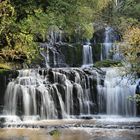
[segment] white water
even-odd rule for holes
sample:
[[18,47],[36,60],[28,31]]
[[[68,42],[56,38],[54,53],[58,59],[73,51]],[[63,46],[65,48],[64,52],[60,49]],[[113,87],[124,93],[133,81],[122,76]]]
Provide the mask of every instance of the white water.
[[86,67],[92,65],[93,63],[92,51],[92,47],[88,44],[87,45],[83,45],[83,66],[81,67]]
[[115,0],[115,5],[118,6],[118,0]]
[[106,73],[105,81],[104,82],[104,86],[100,85],[100,82],[98,86],[99,96],[99,103],[100,113],[106,112],[107,115],[115,115],[132,116],[136,116],[136,105],[135,101],[130,100],[129,97],[134,97],[136,88],[136,84],[137,86],[135,79],[129,75],[128,76],[122,75],[122,73],[124,70],[125,69],[117,68],[107,68],[109,69],[105,69]]
[[[66,118],[70,118],[71,115],[82,115],[80,114],[89,115],[93,113],[91,110],[92,109],[92,103],[94,102],[91,97],[92,92],[91,91],[90,82],[93,77],[91,74],[91,79],[89,79],[89,76],[81,69],[58,69],[48,70],[50,69],[44,70],[33,70],[28,69],[30,70],[21,70],[19,71],[19,75],[16,79],[9,83],[5,94],[5,100],[4,115],[23,116],[23,118],[30,119],[31,117],[29,116],[38,116],[42,119],[51,119]],[[73,74],[75,75],[70,75]]]
[[51,67],[49,65],[49,48],[44,48],[46,49],[46,53],[43,49],[43,51],[40,51],[40,53],[44,59],[45,60],[45,64],[46,68],[47,68]]
[[103,46],[102,44],[101,51],[101,60],[105,59],[109,59],[110,57],[110,52],[112,48],[113,44],[111,40],[111,36],[113,29],[109,27],[106,27],[105,30],[104,37],[105,35]]
[[105,38],[104,42],[105,52],[105,56],[107,60],[109,58],[109,54],[111,50],[112,46],[112,43],[110,39],[110,36],[112,32],[112,28],[109,27],[105,28]]
[[101,54],[100,59],[101,61],[105,59],[121,60],[122,58],[122,54],[120,52],[119,47],[116,43],[115,45],[116,37],[117,36],[115,36],[113,28],[109,27],[106,27],[105,29],[104,38],[104,42],[105,43],[101,44]]
[[49,30],[47,35],[47,39],[48,41],[44,43],[40,43],[40,49],[41,47],[40,52],[41,56],[43,57],[45,61],[45,66],[43,66],[47,68],[54,67],[59,67],[57,66],[61,67],[58,65],[64,65],[65,63],[64,57],[60,50],[59,51],[58,47],[62,42],[62,34],[63,34],[62,30],[60,30],[56,27],[51,27]]

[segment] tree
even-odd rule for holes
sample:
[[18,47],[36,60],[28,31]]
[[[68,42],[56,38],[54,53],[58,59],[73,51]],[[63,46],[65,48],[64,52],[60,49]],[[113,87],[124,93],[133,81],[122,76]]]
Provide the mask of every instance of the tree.
[[132,67],[131,66],[131,71],[133,71],[139,73],[140,73],[140,28],[138,27],[129,27],[127,31],[125,32],[123,38],[124,36],[124,43],[125,41],[124,46],[123,44],[121,48],[124,55],[127,61],[130,62],[130,63]]
[[75,41],[79,42],[86,38],[91,38],[94,30],[93,27],[93,21],[100,15],[96,13],[101,13],[101,11],[107,7],[110,1],[111,0],[66,0],[37,0],[4,0],[0,2],[0,54],[1,58],[5,61],[12,61],[19,58],[19,56],[24,56],[25,61],[31,62],[33,58],[35,58],[38,51],[37,47],[37,43],[35,39],[36,34],[40,34],[45,42],[45,37],[49,32],[50,28],[61,29],[67,36],[71,42],[71,37],[76,38]]

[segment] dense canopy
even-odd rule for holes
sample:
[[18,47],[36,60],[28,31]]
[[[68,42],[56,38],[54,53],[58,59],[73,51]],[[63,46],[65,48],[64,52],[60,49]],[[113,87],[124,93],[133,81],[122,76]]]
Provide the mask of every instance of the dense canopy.
[[[20,59],[24,62],[29,63],[38,56],[38,41],[46,42],[46,37],[51,29],[56,31],[60,30],[64,32],[67,39],[66,41],[70,43],[74,41],[76,42],[80,42],[84,39],[91,39],[94,31],[107,25],[111,26],[117,29],[122,37],[122,40],[126,42],[131,45],[133,49],[137,48],[137,52],[129,54],[127,52],[128,48],[126,46],[122,49],[126,56],[127,60],[134,63],[136,67],[139,63],[139,52],[140,40],[139,36],[140,32],[140,23],[139,25],[140,17],[140,5],[139,0],[66,0],[5,0],[1,0],[0,3],[0,63],[12,62]],[[130,59],[130,57],[135,57],[132,62]],[[130,35],[127,35],[129,31]]]

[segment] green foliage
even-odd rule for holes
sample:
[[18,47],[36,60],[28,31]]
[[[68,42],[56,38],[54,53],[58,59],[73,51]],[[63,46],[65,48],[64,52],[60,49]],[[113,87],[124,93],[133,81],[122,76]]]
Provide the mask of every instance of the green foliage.
[[121,45],[121,50],[123,53],[127,61],[130,62],[131,66],[132,66],[131,70],[135,72],[135,71],[139,73],[140,73],[140,28],[138,27],[129,27],[127,31],[125,32],[123,38],[124,36],[124,41],[125,43]]
[[40,34],[45,42],[46,36],[50,30],[56,31],[60,29],[67,35],[70,41],[71,41],[73,37],[76,38],[76,41],[79,42],[84,39],[91,38],[94,30],[92,24],[94,20],[97,16],[97,13],[102,11],[108,4],[110,0],[66,0],[68,1],[62,0],[51,0],[47,1],[43,0],[30,0],[26,1],[20,0],[4,0],[0,2],[0,58],[4,61],[15,61],[19,60],[23,62],[29,63],[39,55],[38,53],[37,44],[34,39],[36,34]]
[[139,23],[140,17],[140,2],[139,4],[138,0],[124,0],[126,1],[122,2],[122,5],[120,9],[119,14],[121,14],[121,16],[122,17],[118,18],[120,23],[118,28],[121,32],[122,34],[123,40],[125,43],[121,46],[121,50],[123,53],[126,59],[131,65],[131,71],[135,72],[140,73],[140,21]]
[[[20,55],[25,56],[25,62],[27,57],[28,62],[35,56],[36,52],[35,53],[36,47],[35,49],[35,44],[33,41],[33,35],[30,31],[29,26],[29,24],[24,24],[24,27],[22,23],[23,23],[25,19],[19,22],[17,22],[18,14],[17,14],[15,5],[13,6],[12,7],[13,3],[11,1],[7,0],[0,2],[0,28],[1,26],[0,35],[0,57],[5,60],[7,61],[11,60],[20,59],[20,56],[17,55],[22,54]],[[27,19],[26,21],[27,23],[29,19],[30,21],[30,18],[25,18]]]
[[122,66],[121,62],[120,61],[106,60],[102,60],[104,61],[99,61],[95,63],[95,66],[98,67],[117,67],[115,66],[119,67],[117,66]]
[[140,95],[139,94],[135,94],[135,96],[130,96],[129,95],[128,100],[132,101],[136,101],[137,104],[140,105]]
[[12,68],[6,64],[0,63],[0,69],[7,69],[8,70]]
[[138,0],[124,0],[122,3],[120,10],[120,13],[126,16],[127,17],[129,17],[134,18],[139,20],[140,18],[140,11],[139,13],[140,9],[140,4]]
[[4,61],[14,61],[21,60],[27,63],[32,62],[35,58],[39,56],[38,47],[37,49],[38,44],[35,41],[35,36],[39,33],[43,41],[46,41],[46,37],[50,31],[57,31],[61,30],[68,36],[70,43],[75,37],[76,42],[80,42],[84,39],[90,39],[94,31],[93,26],[93,22],[100,20],[106,23],[111,24],[117,27],[120,31],[122,36],[130,26],[139,26],[139,20],[140,14],[139,16],[140,6],[138,0],[122,0],[116,8],[114,4],[114,1],[110,0],[50,0],[28,0],[22,1],[24,0],[2,0],[0,3],[0,58]]
[[102,11],[102,15],[101,13],[100,19],[104,22],[110,25],[115,27],[120,33],[120,35],[122,38],[123,44],[121,44],[121,50],[125,57],[125,60],[130,63],[132,67],[131,70],[131,71],[140,73],[140,33],[140,12],[140,5],[139,0],[119,0],[118,4],[116,6],[115,1],[110,1],[110,2],[107,7],[105,7]]

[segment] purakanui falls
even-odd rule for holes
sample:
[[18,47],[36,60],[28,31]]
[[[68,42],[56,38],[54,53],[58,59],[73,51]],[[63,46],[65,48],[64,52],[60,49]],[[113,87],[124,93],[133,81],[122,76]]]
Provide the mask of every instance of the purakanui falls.
[[140,0],[0,0],[0,140],[140,140]]
[[[1,97],[1,103],[0,128],[13,128],[9,133],[10,138],[7,140],[27,140],[37,140],[53,140],[58,139],[52,136],[57,134],[60,140],[83,140],[87,139],[104,140],[138,140],[140,137],[139,133],[140,126],[139,111],[136,102],[133,98],[135,94],[140,92],[140,80],[136,74],[127,74],[125,67],[103,67],[99,68],[93,65],[97,61],[111,60],[118,61],[124,58],[123,57],[119,50],[119,45],[115,44],[115,40],[119,40],[118,35],[114,33],[114,29],[110,27],[105,27],[103,34],[103,42],[98,42],[99,55],[95,53],[96,49],[96,36],[93,42],[85,41],[80,48],[81,58],[80,63],[77,63],[77,57],[76,59],[77,52],[76,47],[68,46],[62,41],[61,32],[50,32],[50,42],[40,43],[41,52],[40,53],[43,59],[43,67],[23,69],[18,70],[10,76],[8,82],[2,84],[7,86],[1,88],[5,88]],[[25,131],[22,135],[17,132],[15,138],[15,128],[30,128],[35,129],[36,134],[30,132],[26,137],[22,136],[29,130],[23,130]],[[68,51],[63,51],[64,47]],[[43,133],[46,129],[47,134]],[[68,62],[67,54],[68,56],[70,60]],[[42,137],[38,137],[39,133]],[[62,47],[57,48],[57,45]]]

